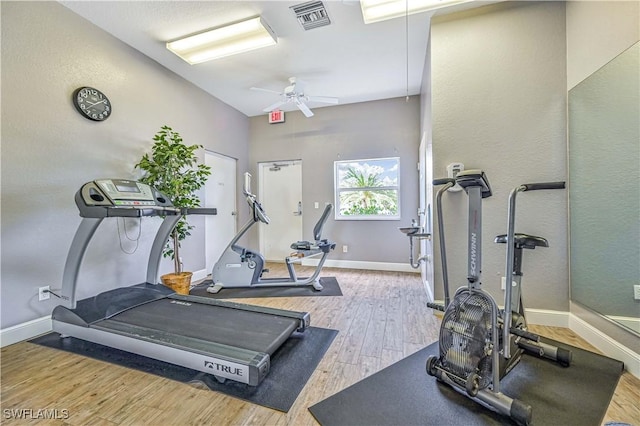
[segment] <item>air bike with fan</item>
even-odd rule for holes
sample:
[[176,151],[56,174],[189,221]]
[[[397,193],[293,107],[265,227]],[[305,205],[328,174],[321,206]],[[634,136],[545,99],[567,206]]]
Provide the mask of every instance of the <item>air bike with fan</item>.
[[[490,294],[481,289],[481,258],[482,200],[493,195],[486,174],[480,170],[468,170],[458,174],[455,179],[438,179],[433,182],[435,186],[441,186],[436,196],[444,280],[445,305],[430,303],[430,307],[444,312],[439,335],[439,356],[431,356],[427,359],[426,368],[428,374],[462,392],[475,401],[503,415],[510,416],[517,424],[528,425],[532,422],[532,407],[524,401],[509,397],[500,390],[500,382],[518,363],[525,352],[540,357],[548,358],[568,367],[572,359],[570,351],[541,342],[539,336],[528,331],[521,296],[522,258],[523,250],[549,246],[546,239],[535,236],[515,233],[515,210],[517,193],[525,191],[559,189],[565,188],[565,182],[527,184],[516,187],[509,196],[508,234],[498,236],[494,242],[507,244],[506,282],[514,285],[506,285],[503,311],[499,309],[497,303]],[[458,289],[449,302],[441,202],[442,194],[456,183],[468,194],[468,285]]]

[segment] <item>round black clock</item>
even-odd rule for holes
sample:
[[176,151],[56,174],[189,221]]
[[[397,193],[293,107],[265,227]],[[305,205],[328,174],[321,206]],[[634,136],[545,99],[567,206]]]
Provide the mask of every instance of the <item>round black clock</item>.
[[83,116],[88,119],[96,121],[102,121],[107,119],[112,113],[112,107],[110,101],[103,93],[96,89],[89,87],[80,87],[73,92],[73,103],[78,112]]

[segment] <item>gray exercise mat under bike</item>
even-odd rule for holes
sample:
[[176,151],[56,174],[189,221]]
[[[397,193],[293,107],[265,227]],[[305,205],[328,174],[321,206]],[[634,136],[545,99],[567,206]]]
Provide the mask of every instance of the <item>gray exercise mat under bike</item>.
[[[486,408],[424,373],[427,356],[438,354],[438,342],[429,346],[309,408],[316,420],[324,426],[335,425],[462,425],[466,426],[509,425],[514,424],[512,420]],[[571,368],[564,368],[553,362],[533,356],[524,355],[520,363],[501,382],[505,392],[528,402],[533,408],[533,425],[600,425],[623,370],[623,362],[544,338],[547,343],[572,350],[573,358]]]
[[275,297],[305,297],[328,296],[342,296],[343,294],[335,277],[323,277],[318,280],[324,288],[320,291],[316,290],[311,286],[305,286],[289,287],[290,286],[277,287],[224,288],[217,293],[213,294],[205,290],[212,284],[212,280],[207,280],[196,286],[190,290],[190,295],[195,296],[207,297],[217,299],[252,298]]
[[34,339],[29,342],[36,344],[73,353],[174,380],[190,384],[199,388],[207,388],[221,393],[284,412],[288,411],[314,371],[337,334],[336,330],[313,327],[309,327],[304,333],[294,334],[273,355],[269,375],[256,387],[229,380],[222,385],[211,375],[187,368],[74,338],[61,339],[58,333],[51,333]]

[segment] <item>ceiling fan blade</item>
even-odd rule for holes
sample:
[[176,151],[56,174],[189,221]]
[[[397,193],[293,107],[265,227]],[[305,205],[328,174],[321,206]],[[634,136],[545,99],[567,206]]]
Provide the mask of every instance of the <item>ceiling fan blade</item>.
[[308,108],[308,106],[299,100],[295,100],[297,101],[295,102],[297,106],[307,118],[311,117],[314,115],[312,111]]
[[283,101],[279,101],[263,109],[264,112],[270,112],[276,109],[286,103]]
[[311,102],[316,102],[332,104],[338,104],[339,102],[338,98],[329,97],[315,96],[309,96],[308,95],[307,100]]
[[262,88],[256,87],[251,87],[250,90],[268,92],[268,93],[283,94],[280,92],[269,89]]

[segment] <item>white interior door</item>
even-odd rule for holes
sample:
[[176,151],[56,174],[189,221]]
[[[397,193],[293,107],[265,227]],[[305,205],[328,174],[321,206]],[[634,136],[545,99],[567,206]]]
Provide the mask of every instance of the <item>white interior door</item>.
[[259,164],[259,199],[262,205],[270,219],[269,225],[261,224],[259,229],[260,245],[260,250],[267,261],[283,262],[285,258],[293,251],[290,246],[293,242],[302,240],[302,161],[296,160],[294,161],[283,161]]
[[[419,223],[425,231],[432,233],[432,183],[433,179],[432,160],[432,145],[428,144],[426,132],[422,138],[419,148],[419,181],[420,193],[419,216]],[[431,239],[420,239],[420,257],[424,256],[427,260],[421,263],[421,274],[427,297],[429,301],[434,301],[434,288],[433,284],[434,280],[433,265],[433,234]]]
[[236,159],[205,150],[205,164],[212,168],[212,172],[205,185],[205,207],[217,207],[217,216],[207,216],[205,225],[206,233],[205,249],[206,253],[206,268],[209,274],[219,257],[236,233],[236,220],[237,216],[236,207]]

